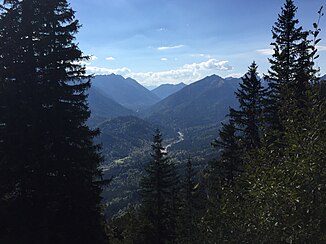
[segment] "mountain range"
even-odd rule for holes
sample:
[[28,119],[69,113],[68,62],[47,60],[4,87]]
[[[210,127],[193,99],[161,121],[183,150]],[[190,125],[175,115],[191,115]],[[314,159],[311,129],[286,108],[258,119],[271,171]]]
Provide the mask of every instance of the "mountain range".
[[181,83],[177,85],[165,84],[151,91],[148,90],[133,79],[112,74],[104,76],[96,76],[92,82],[93,85],[89,92],[89,103],[92,114],[92,118],[98,122],[101,120],[110,119],[122,116],[137,116],[153,124],[175,130],[180,130],[191,127],[215,124],[224,119],[230,106],[237,106],[237,102],[235,98],[234,93],[241,79],[233,78],[224,79],[216,75],[208,76],[203,79],[188,85]]
[[112,99],[116,102],[125,107],[134,111],[138,111],[151,106],[161,100],[158,96],[154,94],[133,79],[129,78],[125,78],[119,75],[112,74],[110,75],[101,75],[95,76],[92,82],[93,87],[99,88],[107,97]]
[[216,75],[212,75],[189,85],[152,106],[146,113],[145,118],[152,122],[179,129],[212,124],[223,120],[228,112],[229,106],[237,106],[237,102],[234,93],[238,86],[240,79],[235,78],[226,80]]

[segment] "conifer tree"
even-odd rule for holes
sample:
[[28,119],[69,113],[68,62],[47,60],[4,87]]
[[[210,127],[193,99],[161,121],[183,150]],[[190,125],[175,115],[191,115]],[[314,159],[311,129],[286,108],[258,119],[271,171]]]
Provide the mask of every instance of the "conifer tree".
[[263,114],[265,97],[267,89],[262,86],[261,81],[258,77],[257,69],[258,67],[254,61],[250,66],[248,71],[242,79],[242,83],[240,83],[240,87],[235,93],[237,98],[239,102],[239,110],[230,109],[230,118],[235,124],[240,131],[240,135],[243,146],[248,150],[256,149],[260,146],[261,140],[261,131],[263,123]]
[[191,243],[198,243],[199,236],[198,229],[198,225],[197,227],[199,221],[198,216],[200,211],[200,207],[198,203],[198,184],[195,180],[196,172],[194,171],[192,162],[190,158],[187,161],[184,179],[183,184],[181,191],[181,199],[179,215],[178,222],[178,231],[177,235],[178,239],[178,243],[190,244]]
[[[243,172],[243,159],[242,155],[244,150],[241,146],[239,134],[235,126],[234,121],[230,119],[230,121],[226,124],[222,123],[222,127],[219,131],[219,139],[217,139],[211,144],[220,151],[220,158],[212,162],[210,168],[210,176],[208,207],[206,216],[204,217],[204,221],[206,224],[208,243],[215,243],[224,242],[234,229],[232,225],[228,225],[228,218],[232,217],[234,219],[233,215],[225,212],[226,208],[233,209],[235,204],[239,199],[240,193],[236,188],[239,178]],[[229,190],[232,194],[228,194]]]
[[178,179],[175,168],[173,163],[168,160],[165,149],[162,144],[163,141],[161,132],[157,129],[154,135],[152,147],[152,153],[151,155],[152,159],[145,168],[145,174],[141,180],[140,184],[143,208],[144,215],[148,223],[149,223],[145,231],[146,233],[146,243],[161,243],[172,242],[175,240],[176,222],[176,209],[178,189]]
[[93,139],[99,132],[90,130],[85,124],[90,114],[86,101],[86,92],[90,85],[90,77],[85,75],[85,68],[77,63],[85,59],[74,41],[74,35],[78,30],[79,24],[66,0],[10,0],[1,5],[0,26],[0,95],[0,159],[1,177],[0,217],[4,227],[0,237],[0,243],[106,243],[101,211],[100,198],[101,188],[100,184],[101,172],[98,168],[102,158],[98,152],[99,147],[93,143]]
[[299,21],[295,17],[297,8],[294,4],[293,0],[287,0],[283,7],[281,14],[279,14],[277,21],[273,27],[272,31],[274,42],[270,44],[273,45],[274,53],[269,61],[271,66],[265,78],[269,81],[269,99],[266,114],[266,122],[271,131],[275,130],[282,133],[283,129],[282,121],[286,119],[288,110],[284,107],[290,100],[293,94],[293,90],[296,86],[295,75],[298,68],[298,48],[303,39],[307,37],[308,32],[303,31],[302,27],[298,25]]
[[228,184],[232,184],[235,179],[239,174],[242,170],[242,153],[243,151],[240,144],[239,135],[234,123],[231,119],[226,125],[222,123],[222,127],[219,131],[219,140],[216,139],[212,144],[213,146],[221,150],[220,159],[216,161],[217,165],[213,166],[219,168],[219,173],[221,178]]

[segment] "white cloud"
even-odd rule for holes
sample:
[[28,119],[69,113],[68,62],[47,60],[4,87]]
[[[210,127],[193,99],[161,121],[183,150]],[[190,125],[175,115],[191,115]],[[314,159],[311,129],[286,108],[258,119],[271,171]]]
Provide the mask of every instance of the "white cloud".
[[240,78],[244,76],[244,74],[240,73],[234,73],[227,75],[226,79],[227,78]]
[[205,62],[188,64],[184,65],[183,67],[190,70],[198,70],[196,71],[205,70],[232,70],[232,67],[226,63],[228,63],[228,61],[219,61],[215,59],[209,59],[209,60]]
[[317,45],[316,47],[318,51],[326,51],[326,46],[321,45]]
[[164,57],[160,59],[162,60],[160,61],[167,61],[168,59]]
[[114,61],[116,59],[113,57],[106,57],[105,59],[108,61]]
[[161,84],[166,83],[176,84],[182,82],[186,83],[190,83],[200,79],[208,75],[215,74],[219,71],[229,71],[233,69],[228,63],[228,61],[221,61],[214,59],[210,59],[206,61],[199,63],[186,64],[178,68],[170,70],[154,72],[135,72],[130,69],[125,67],[116,69],[104,68],[92,66],[87,66],[87,72],[91,74],[109,74],[113,73],[121,75],[125,77],[130,77],[138,81],[144,85],[157,85]]
[[259,49],[255,51],[263,55],[272,55],[274,53],[273,49],[269,48],[265,48],[267,49]]
[[157,50],[162,51],[164,50],[177,49],[184,47],[184,45],[177,45],[175,46],[166,46],[158,47]]
[[194,57],[200,57],[207,58],[211,58],[211,55],[207,54],[201,54],[203,53],[199,54],[192,54],[189,56]]
[[118,74],[124,76],[128,76],[130,75],[132,71],[128,68],[124,67],[115,69],[113,69],[102,67],[98,67],[89,65],[87,66],[86,67],[87,73],[91,74],[102,75],[113,74],[111,73]]

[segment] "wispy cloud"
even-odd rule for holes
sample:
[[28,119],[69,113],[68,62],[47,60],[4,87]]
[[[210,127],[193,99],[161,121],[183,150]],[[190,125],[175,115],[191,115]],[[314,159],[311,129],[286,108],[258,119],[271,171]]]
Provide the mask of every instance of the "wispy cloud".
[[255,51],[263,55],[272,55],[274,53],[273,49],[269,48],[264,48],[266,49],[259,49]]
[[202,54],[192,54],[189,56],[194,57],[198,57],[207,58],[211,58],[212,56],[208,54],[204,54],[200,53]]
[[160,59],[162,60],[160,61],[167,61],[168,59],[164,57]]
[[184,47],[184,45],[177,45],[175,46],[162,46],[157,48],[157,50],[161,51],[173,49],[178,49]]
[[318,51],[326,51],[326,46],[321,45],[317,45],[316,47]]
[[111,57],[108,57],[104,58],[108,61],[114,61],[115,59],[116,58],[109,56]]
[[233,74],[229,74],[226,78],[239,78],[243,76],[244,76],[244,74],[238,73],[231,73]]
[[204,62],[187,64],[186,64],[178,68],[170,70],[154,72],[135,72],[130,69],[125,67],[116,69],[103,68],[99,67],[91,66],[87,66],[88,73],[95,74],[109,74],[113,73],[121,75],[126,77],[130,77],[138,81],[144,85],[157,85],[161,84],[166,83],[176,84],[181,82],[188,83],[198,80],[204,77],[209,74],[213,74],[222,71],[229,71],[233,69],[233,68],[228,61],[222,61],[214,59],[210,59]]

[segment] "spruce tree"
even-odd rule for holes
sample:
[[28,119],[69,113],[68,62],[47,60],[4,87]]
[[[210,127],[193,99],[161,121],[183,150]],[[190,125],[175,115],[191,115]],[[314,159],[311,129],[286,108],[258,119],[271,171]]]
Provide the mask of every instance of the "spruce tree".
[[179,215],[178,222],[178,231],[177,235],[178,239],[178,243],[190,244],[193,243],[198,243],[199,238],[198,225],[199,220],[198,217],[200,210],[198,195],[198,184],[195,180],[196,172],[194,171],[192,162],[190,158],[187,161],[184,179],[182,183],[181,194],[181,199]]
[[241,147],[238,132],[234,123],[231,119],[228,123],[224,124],[222,122],[222,127],[219,131],[219,139],[217,139],[211,144],[216,148],[220,150],[220,159],[216,161],[216,165],[212,166],[218,168],[218,171],[214,170],[215,172],[219,172],[220,176],[217,178],[221,178],[228,184],[232,184],[242,170],[243,167],[242,162],[242,154],[243,150]]
[[290,102],[293,91],[296,87],[295,75],[298,68],[298,48],[303,39],[307,36],[307,32],[303,31],[302,27],[298,25],[299,21],[295,16],[297,11],[297,7],[294,4],[293,0],[287,0],[283,7],[281,14],[279,14],[277,21],[273,27],[272,31],[274,42],[270,44],[273,45],[274,53],[269,61],[271,65],[270,69],[265,77],[267,80],[269,85],[268,104],[266,112],[266,119],[267,125],[270,131],[282,132],[284,130],[282,121],[286,120],[288,111],[285,106]]
[[1,243],[106,243],[101,211],[100,198],[101,188],[100,184],[101,172],[98,168],[102,158],[98,152],[99,147],[93,143],[93,139],[99,132],[88,129],[86,122],[90,114],[86,100],[86,92],[90,85],[90,77],[85,75],[85,68],[77,63],[85,59],[74,41],[74,36],[80,26],[66,0],[10,0],[1,5],[0,28],[0,98],[0,158],[1,178],[0,217],[4,227],[0,237]]
[[210,166],[209,187],[209,194],[207,214],[204,218],[204,222],[206,222],[207,230],[208,243],[215,243],[224,242],[234,230],[234,226],[228,224],[228,218],[233,220],[236,213],[226,213],[226,209],[232,209],[236,206],[241,194],[238,188],[237,190],[238,181],[243,172],[243,155],[244,150],[241,145],[238,129],[235,126],[234,121],[230,119],[229,123],[223,124],[222,122],[222,127],[219,131],[219,137],[211,144],[218,149],[220,153],[220,158],[212,162]]
[[235,93],[237,98],[239,102],[239,110],[234,109],[230,108],[230,118],[234,123],[237,127],[240,132],[240,137],[244,147],[248,150],[256,149],[260,146],[261,142],[262,133],[261,133],[263,122],[263,112],[265,103],[265,97],[267,89],[263,87],[261,81],[258,77],[257,69],[258,67],[254,61],[250,66],[248,71],[242,79],[242,83],[240,83],[240,87]]
[[176,224],[176,220],[178,185],[178,178],[174,164],[166,157],[167,153],[162,144],[163,139],[160,130],[157,129],[154,135],[152,147],[152,153],[151,155],[152,159],[146,166],[144,175],[140,182],[143,210],[144,216],[149,224],[145,230],[146,239],[146,243],[171,243],[175,240]]

